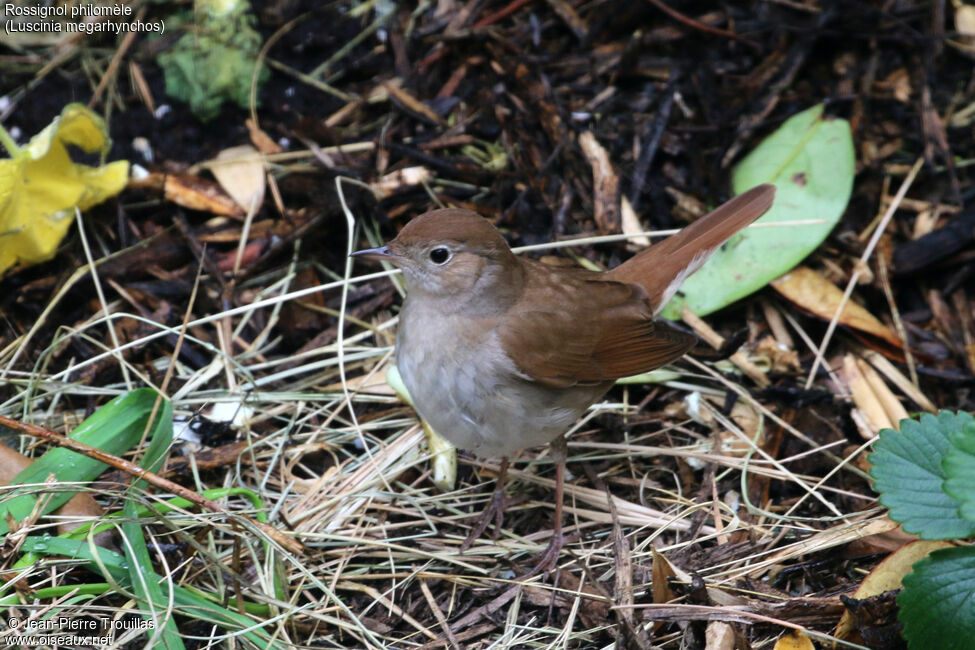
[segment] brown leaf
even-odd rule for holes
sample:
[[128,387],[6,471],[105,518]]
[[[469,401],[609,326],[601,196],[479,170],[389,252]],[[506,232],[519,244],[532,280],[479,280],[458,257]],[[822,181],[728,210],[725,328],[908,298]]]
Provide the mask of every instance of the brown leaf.
[[[62,534],[70,531],[82,524],[86,520],[96,520],[104,517],[105,511],[88,492],[79,492],[60,508],[54,512],[54,516],[67,519],[64,524],[59,525],[58,530]],[[0,443],[0,485],[7,485],[22,471],[32,464],[35,460],[20,453],[4,444]],[[102,546],[111,545],[112,534],[108,531],[95,536],[96,543]]]
[[876,371],[863,361],[849,354],[844,356],[842,368],[837,375],[846,385],[850,391],[856,407],[863,415],[868,425],[870,437],[877,434],[882,428],[898,428],[900,421],[908,417],[906,410]]
[[620,231],[621,220],[619,179],[610,162],[609,155],[591,132],[587,131],[579,135],[578,142],[593,171],[593,190],[594,218],[601,233],[608,234],[614,234]]
[[203,211],[223,216],[243,218],[244,213],[232,198],[224,192],[216,182],[185,173],[174,174],[170,173],[152,172],[144,177],[128,181],[127,188],[154,191],[161,191],[166,199],[188,209]]
[[248,118],[245,122],[249,132],[249,136],[254,146],[262,153],[266,155],[281,153],[282,149],[268,134],[257,126],[252,119]]
[[621,224],[623,234],[630,235],[629,244],[629,248],[639,249],[649,246],[651,243],[648,236],[640,234],[644,229],[629,200],[624,195],[621,199]]
[[712,621],[708,623],[705,634],[706,645],[704,650],[734,650],[735,644],[735,634],[734,629],[730,624],[720,621]]
[[[669,579],[677,577],[677,572],[666,557],[651,547],[652,555],[652,567],[651,572],[652,580],[651,584],[654,604],[664,604],[676,599],[676,595],[669,585]],[[665,625],[664,621],[659,621],[654,624],[654,632]]]
[[234,200],[222,190],[216,182],[188,174],[166,174],[163,183],[163,191],[166,199],[188,209],[209,212],[217,215],[230,217],[243,218],[244,213]]
[[[914,564],[936,550],[954,547],[952,543],[945,541],[917,541],[905,545],[878,564],[862,582],[854,594],[854,598],[863,599],[902,588],[902,578],[910,573]],[[853,616],[847,611],[842,616],[834,634],[841,639],[850,640],[854,638]]]
[[[804,310],[827,321],[832,319],[843,298],[843,291],[827,280],[817,272],[807,267],[800,266],[770,283],[772,287],[789,300]],[[849,299],[840,314],[839,323],[879,338],[897,348],[902,347],[902,342],[895,332],[881,322],[867,310]]]
[[257,211],[263,202],[266,188],[266,178],[263,159],[257,149],[249,144],[225,149],[219,153],[209,169],[221,186],[244,212]]

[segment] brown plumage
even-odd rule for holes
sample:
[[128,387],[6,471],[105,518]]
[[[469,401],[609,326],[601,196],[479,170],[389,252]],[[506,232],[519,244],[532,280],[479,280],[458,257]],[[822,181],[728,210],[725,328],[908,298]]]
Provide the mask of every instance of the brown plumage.
[[655,313],[661,309],[677,290],[681,282],[703,265],[713,252],[735,234],[767,211],[773,203],[775,193],[772,185],[761,185],[733,198],[684,228],[679,232],[653,245],[606,273],[607,278],[622,282],[636,283],[645,288]]
[[557,440],[556,455],[565,455],[561,434],[619,378],[651,370],[679,358],[694,344],[694,337],[652,318],[685,279],[731,236],[763,214],[771,206],[775,188],[766,184],[738,196],[673,236],[645,250],[613,270],[601,273],[552,267],[513,254],[501,234],[487,220],[468,210],[450,209],[432,211],[411,220],[388,246],[356,254],[391,262],[403,271],[408,295],[401,311],[395,359],[418,412],[436,431],[456,445],[487,455],[505,456],[524,448]]
[[391,261],[404,272],[408,294],[401,314],[396,351],[397,363],[418,411],[441,434],[463,448],[472,448],[486,455],[507,455],[519,449],[547,442],[561,433],[618,378],[652,370],[678,358],[694,344],[694,337],[652,318],[690,273],[731,236],[763,214],[771,206],[775,188],[765,184],[742,194],[678,232],[606,273],[560,268],[515,256],[495,226],[472,211],[460,209],[433,210],[410,221],[387,247],[359,253]]

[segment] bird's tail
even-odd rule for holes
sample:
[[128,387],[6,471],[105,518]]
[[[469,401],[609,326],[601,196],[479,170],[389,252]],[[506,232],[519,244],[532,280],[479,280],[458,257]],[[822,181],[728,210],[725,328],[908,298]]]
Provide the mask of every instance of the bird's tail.
[[751,189],[728,201],[675,234],[643,251],[607,273],[608,279],[640,285],[646,290],[655,313],[662,309],[679,288],[686,278],[703,265],[706,260],[725,242],[736,233],[763,215],[772,205],[776,187],[767,183]]

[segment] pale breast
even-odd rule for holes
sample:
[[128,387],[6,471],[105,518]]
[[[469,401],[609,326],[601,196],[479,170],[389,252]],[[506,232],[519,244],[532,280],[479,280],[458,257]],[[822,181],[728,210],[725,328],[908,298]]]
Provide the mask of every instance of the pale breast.
[[606,392],[613,382],[556,389],[540,385],[521,375],[504,353],[495,328],[483,319],[472,322],[455,315],[445,315],[412,309],[408,299],[401,314],[397,338],[396,363],[419,413],[441,435],[460,448],[469,449],[486,456],[505,456],[525,448],[545,444],[566,431],[592,403]]

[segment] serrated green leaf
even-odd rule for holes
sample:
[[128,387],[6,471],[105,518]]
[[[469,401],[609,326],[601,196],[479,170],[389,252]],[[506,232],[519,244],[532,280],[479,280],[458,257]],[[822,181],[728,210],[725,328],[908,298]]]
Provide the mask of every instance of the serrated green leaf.
[[[76,428],[68,437],[114,455],[122,455],[142,439],[159,393],[149,387],[132,391],[115,398],[99,409]],[[93,480],[107,468],[106,464],[70,450],[58,447],[48,451],[17,475],[9,484],[28,486],[6,493],[0,507],[0,535],[8,532],[7,513],[19,522],[30,515],[39,497],[37,484],[43,484],[51,474],[60,482],[75,482],[82,483]],[[46,500],[43,513],[49,513],[67,502],[77,491],[66,488],[44,496]],[[158,427],[166,409],[160,408],[155,421]]]
[[682,306],[687,305],[696,315],[705,315],[752,293],[794,267],[824,240],[842,215],[851,196],[855,167],[855,154],[849,124],[843,119],[823,118],[824,105],[820,104],[793,116],[762,142],[734,168],[732,180],[736,195],[765,182],[776,185],[776,197],[772,208],[755,223],[762,225],[786,222],[815,220],[819,223],[776,227],[754,227],[734,236],[682,285],[680,292],[662,311],[663,317],[679,320]]
[[868,459],[872,464],[871,474],[875,480],[874,489],[880,493],[880,502],[889,508],[891,518],[901,523],[906,532],[917,534],[923,539],[947,539],[964,538],[975,534],[975,522],[965,518],[960,514],[961,501],[945,493],[943,486],[946,476],[942,463],[951,446],[949,436],[974,421],[970,414],[941,411],[937,417],[924,413],[918,421],[907,419],[900,421],[901,431],[883,429]]
[[975,547],[959,547],[937,551],[914,565],[913,571],[903,579],[904,588],[896,599],[900,609],[898,617],[904,625],[903,634],[911,650],[971,650],[975,641]]
[[950,436],[951,446],[943,462],[943,466],[946,476],[943,486],[946,493],[961,502],[960,515],[971,521],[975,521],[975,421],[967,424]]

